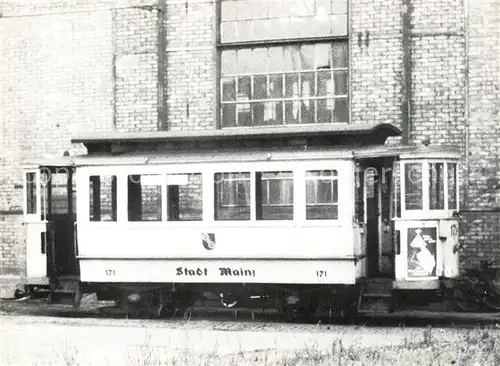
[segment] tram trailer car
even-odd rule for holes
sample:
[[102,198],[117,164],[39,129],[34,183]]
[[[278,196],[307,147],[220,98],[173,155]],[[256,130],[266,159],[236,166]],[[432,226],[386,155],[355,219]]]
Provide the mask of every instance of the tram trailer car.
[[178,132],[116,134],[80,137],[73,141],[85,144],[89,154],[60,161],[31,163],[25,167],[25,207],[28,252],[27,288],[49,286],[52,302],[69,295],[77,305],[85,292],[96,292],[99,298],[113,299],[126,308],[144,305],[156,312],[186,308],[209,293],[217,295],[224,306],[270,306],[288,314],[298,311],[351,314],[357,311],[391,311],[394,292],[401,290],[434,290],[458,276],[458,152],[448,147],[413,146],[387,147],[385,140],[400,133],[393,125],[324,126],[320,134],[311,127],[289,130],[253,130],[246,134],[216,131],[193,134]]

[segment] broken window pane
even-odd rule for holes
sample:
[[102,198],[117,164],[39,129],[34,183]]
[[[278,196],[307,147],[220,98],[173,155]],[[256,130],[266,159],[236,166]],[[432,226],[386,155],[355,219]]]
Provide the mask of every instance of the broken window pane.
[[189,173],[187,174],[171,174],[167,175],[167,196],[168,200],[167,207],[168,221],[202,221],[202,207],[203,209],[202,188],[202,175],[199,173]]

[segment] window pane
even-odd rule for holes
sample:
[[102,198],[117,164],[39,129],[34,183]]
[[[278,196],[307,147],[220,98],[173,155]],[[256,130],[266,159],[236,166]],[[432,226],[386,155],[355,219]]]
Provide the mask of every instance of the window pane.
[[301,104],[301,117],[300,122],[305,124],[306,123],[315,123],[315,101],[313,100],[303,100]]
[[318,81],[317,82],[317,91],[316,96],[320,96],[334,95],[333,88],[332,75],[331,71],[319,71],[317,74]]
[[283,97],[283,74],[274,74],[269,76],[269,88],[270,98],[279,98]]
[[317,111],[317,122],[320,123],[331,123],[332,121],[332,113],[333,107],[332,109],[331,103],[327,103],[327,100],[323,99],[316,101]]
[[254,126],[260,126],[264,124],[264,116],[265,102],[253,102],[252,104],[251,102],[252,110],[252,121]]
[[457,209],[457,164],[453,163],[448,163],[448,208],[449,210],[456,209]]
[[236,100],[236,82],[234,78],[225,78],[223,79],[222,80],[222,101],[232,101]]
[[255,75],[253,78],[253,98],[251,99],[263,99],[267,98],[267,76],[265,75]]
[[202,175],[198,173],[191,173],[187,174],[173,174],[167,175],[167,207],[168,221],[201,221],[203,217],[202,212],[203,205],[202,194]]
[[35,214],[37,213],[36,206],[37,197],[36,188],[36,173],[32,172],[30,173],[26,173],[26,190],[27,210],[26,214]]
[[221,71],[223,75],[231,74],[235,74],[239,72],[237,62],[237,51],[235,50],[224,50],[221,55]]
[[444,209],[444,163],[429,163],[429,201],[430,209]]
[[257,220],[293,220],[293,177],[292,172],[256,172],[256,204]]
[[128,217],[129,221],[162,221],[162,197],[161,188],[163,179],[161,175],[128,175]]
[[90,221],[116,221],[117,217],[117,193],[116,176],[90,176],[89,180],[90,186],[90,195],[89,199],[90,207]]
[[299,98],[300,96],[299,84],[298,83],[299,78],[297,73],[290,73],[285,75],[285,96],[289,98]]
[[236,108],[237,108],[236,104],[223,104],[222,107],[222,126],[225,127],[233,127],[237,125],[236,116]]
[[422,179],[422,163],[406,163],[405,166],[405,202],[406,210],[419,210],[423,209],[423,202]]
[[247,76],[243,77],[238,77],[238,92],[237,99],[239,103],[237,105],[237,120],[239,126],[251,126],[251,109],[249,101],[251,96],[251,78]]
[[51,214],[67,214],[69,209],[68,194],[68,182],[69,176],[65,173],[53,173],[50,180],[51,190]]
[[334,94],[337,95],[347,95],[348,91],[348,87],[347,83],[348,81],[347,75],[347,71],[335,71],[334,74],[334,88],[335,86]]
[[301,76],[301,97],[306,98],[310,97],[315,95],[315,73],[313,72],[308,72],[306,73],[302,73]]
[[322,171],[306,171],[306,219],[310,220],[323,219],[338,219],[338,190],[337,171],[333,170],[326,170]]
[[341,98],[343,99],[335,99],[334,102],[334,122],[341,123],[347,123],[349,120],[348,102],[347,99]]
[[283,102],[265,102],[264,105],[264,125],[279,125],[283,124]]
[[332,54],[333,68],[347,68],[348,66],[348,43],[346,42],[336,42],[332,44]]
[[243,173],[216,173],[214,176],[214,182],[215,204],[214,210],[215,216],[215,220],[250,220],[250,173],[245,172]]

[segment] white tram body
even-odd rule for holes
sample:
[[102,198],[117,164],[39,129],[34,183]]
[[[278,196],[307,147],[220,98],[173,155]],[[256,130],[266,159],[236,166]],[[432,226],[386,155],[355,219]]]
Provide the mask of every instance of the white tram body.
[[459,152],[449,147],[386,146],[386,139],[401,133],[393,125],[353,125],[316,128],[305,126],[283,130],[197,132],[193,134],[179,132],[115,134],[77,138],[73,141],[87,146],[88,154],[61,161],[31,163],[25,167],[25,212],[27,236],[27,285],[33,286],[49,285],[54,295],[69,278],[74,280],[74,294],[77,304],[83,292],[107,293],[122,302],[145,297],[164,307],[169,302],[191,301],[194,295],[209,291],[243,297],[256,293],[277,297],[280,303],[295,303],[290,298],[302,293],[315,306],[325,302],[331,305],[336,295],[346,307],[362,303],[358,298],[384,297],[380,284],[389,284],[389,291],[439,289],[445,281],[458,277],[460,244],[458,240],[459,208]]
[[[225,154],[223,159],[207,159],[204,155],[181,154],[176,157],[152,158],[146,163],[138,164],[129,158],[106,159],[104,166],[100,160],[82,158],[77,160],[78,219],[78,255],[82,282],[226,282],[316,284],[355,284],[365,273],[363,260],[357,260],[365,255],[366,249],[361,238],[353,228],[354,160],[330,153],[310,152],[299,155],[295,153]],[[294,216],[283,220],[257,220],[255,178],[258,172],[290,172],[293,191],[288,193],[293,199],[290,209]],[[214,215],[216,185],[225,183],[216,181],[217,173],[249,173],[249,190],[245,194],[249,196],[249,215],[244,220],[215,220]],[[161,190],[161,221],[128,222],[127,183],[130,175],[154,177]],[[337,214],[335,219],[306,220],[306,175],[308,171],[328,172],[335,171],[334,181],[338,186]],[[201,175],[202,214],[197,221],[169,221],[167,186],[173,176],[176,185],[193,173]],[[116,175],[117,195],[117,221],[89,221],[89,184],[90,176]],[[210,246],[206,245],[205,238],[213,242]]]

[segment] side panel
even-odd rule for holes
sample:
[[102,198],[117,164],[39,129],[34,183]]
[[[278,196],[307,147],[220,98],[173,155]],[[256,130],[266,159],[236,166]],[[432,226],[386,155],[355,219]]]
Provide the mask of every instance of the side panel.
[[337,261],[325,260],[222,260],[215,261],[209,260],[138,260],[80,260],[81,276],[81,281],[88,282],[167,283],[171,282],[182,283],[265,283],[300,284],[355,284],[355,270],[354,261],[350,260]]
[[27,271],[28,282],[33,283],[43,281],[47,276],[47,240],[43,240],[46,234],[46,229],[47,227],[46,222],[26,222],[26,241]]
[[[353,257],[353,228],[320,226],[308,227],[287,226],[271,227],[234,226],[230,227],[188,225],[183,227],[167,226],[161,223],[141,223],[124,225],[119,223],[98,223],[87,225],[79,225],[78,244],[80,258],[223,258],[305,258]],[[365,249],[359,248],[359,255]]]
[[396,281],[423,281],[437,279],[443,272],[442,249],[443,251],[442,243],[439,237],[439,228],[438,221],[432,220],[427,221],[423,220],[414,220],[410,221],[396,221],[396,230],[400,230],[401,246],[401,250],[400,254],[396,256]]

